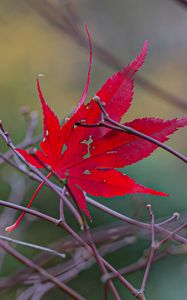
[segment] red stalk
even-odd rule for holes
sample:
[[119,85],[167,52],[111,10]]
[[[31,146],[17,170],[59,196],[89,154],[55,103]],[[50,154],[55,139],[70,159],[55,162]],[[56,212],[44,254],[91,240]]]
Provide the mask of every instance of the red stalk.
[[[19,225],[21,221],[26,213],[27,212],[23,212],[18,218],[15,223],[10,226],[6,227],[5,230],[5,231],[10,232],[11,232],[16,229]],[[29,202],[27,206],[27,208],[30,208],[32,204],[38,193],[45,183],[43,180],[37,188]],[[46,177],[47,180],[53,173],[54,172],[50,172]]]

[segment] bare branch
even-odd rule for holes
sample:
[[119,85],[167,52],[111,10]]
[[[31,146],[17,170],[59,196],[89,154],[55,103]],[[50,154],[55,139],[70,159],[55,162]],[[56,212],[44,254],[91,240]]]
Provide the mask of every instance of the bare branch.
[[155,227],[154,229],[155,219],[154,214],[151,208],[151,204],[147,205],[147,208],[149,211],[150,216],[151,220],[151,248],[149,256],[147,262],[146,268],[144,274],[140,291],[140,294],[144,295],[145,288],[147,283],[148,276],[150,271],[151,265],[155,255],[155,253],[157,249],[157,245],[155,241]]
[[42,268],[34,263],[30,260],[2,241],[0,239],[0,247],[3,249],[12,256],[14,257],[23,264],[30,268],[31,269],[46,277],[49,281],[53,282],[59,289],[63,291],[67,294],[73,299],[78,300],[85,300],[85,298],[80,295],[76,292],[58,279],[51,275]]
[[[34,10],[51,25],[58,29],[59,31],[65,33],[74,40],[77,44],[82,46],[83,48],[87,49],[87,41],[83,31],[82,30],[83,26],[83,22],[80,17],[77,13],[75,8],[70,1],[57,1],[57,5],[48,0],[40,1],[34,0],[30,0],[29,3]],[[136,81],[144,90],[153,95],[157,96],[157,99],[161,99],[168,103],[187,111],[187,104],[186,99],[183,99],[163,89],[141,75],[136,75]],[[117,58],[104,47],[100,45],[94,40],[93,45],[95,56],[106,65],[115,69],[119,69],[123,67],[125,63],[121,61]],[[187,2],[184,0],[177,0],[180,2]]]
[[101,100],[97,97],[96,96],[95,100],[101,110],[102,114],[102,120],[100,121],[96,124],[87,124],[84,122],[77,122],[76,125],[84,127],[105,127],[114,130],[123,132],[127,134],[132,134],[152,143],[170,153],[184,162],[187,163],[187,157],[172,148],[161,142],[157,140],[152,137],[147,135],[132,128],[123,124],[123,125],[117,122],[110,118],[103,106]]
[[13,239],[9,237],[1,235],[0,234],[0,239],[12,243],[19,245],[20,245],[34,249],[46,252],[56,256],[58,256],[62,258],[64,258],[67,256],[63,253],[60,253],[52,249],[42,246],[31,243],[25,242],[17,239]]

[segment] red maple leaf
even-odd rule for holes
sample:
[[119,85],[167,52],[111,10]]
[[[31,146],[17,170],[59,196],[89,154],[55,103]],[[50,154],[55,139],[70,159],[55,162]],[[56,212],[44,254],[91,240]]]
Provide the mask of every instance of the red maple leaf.
[[[92,50],[90,37],[88,32],[90,47],[90,61],[86,85],[80,101],[71,118],[61,126],[58,119],[45,100],[41,90],[39,80],[37,80],[37,86],[40,100],[43,112],[43,132],[44,138],[40,145],[41,150],[37,150],[34,156],[25,150],[17,149],[26,161],[38,168],[43,168],[47,165],[61,179],[67,180],[67,185],[76,200],[79,207],[91,218],[87,209],[84,191],[92,195],[106,197],[121,196],[127,194],[142,193],[163,196],[167,196],[167,194],[142,186],[126,175],[115,169],[120,168],[134,163],[150,155],[158,146],[141,138],[134,135],[121,132],[106,128],[88,128],[75,126],[76,122],[84,120],[88,124],[93,124],[98,122],[101,117],[101,111],[93,98],[86,106],[84,103],[86,99],[90,78],[90,74],[92,62]],[[106,111],[112,119],[119,122],[124,114],[129,108],[133,97],[133,77],[143,63],[147,53],[148,44],[146,40],[140,53],[133,62],[120,71],[112,75],[104,84],[96,94],[105,104]],[[187,125],[187,117],[179,119],[174,119],[166,121],[158,118],[148,118],[138,119],[125,124],[162,142],[167,140],[168,136],[179,128]],[[18,225],[24,214],[24,212],[15,224],[7,228],[8,232],[12,230]],[[40,188],[45,183],[41,183],[39,187],[33,196],[28,206],[30,206]]]

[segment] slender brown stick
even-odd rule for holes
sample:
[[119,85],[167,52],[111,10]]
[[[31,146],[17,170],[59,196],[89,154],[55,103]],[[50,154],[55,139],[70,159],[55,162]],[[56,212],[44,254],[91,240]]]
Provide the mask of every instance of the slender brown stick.
[[[131,293],[139,299],[143,299],[143,295],[139,293],[137,289],[128,282],[119,272],[108,263],[105,259],[100,256],[99,257],[99,258],[110,271],[114,273],[117,277]],[[83,240],[62,220],[60,223],[59,221],[53,218],[53,223],[60,226],[76,239],[79,243],[87,249],[92,255],[96,257],[94,252],[93,250],[88,243]],[[43,174],[35,168],[26,163],[36,175],[40,177],[48,186],[60,196],[61,196],[62,192],[59,188],[56,187],[56,186],[43,176]],[[1,130],[0,129],[0,133],[3,138],[6,142],[7,144],[18,157],[25,162],[23,158],[16,150],[13,144],[10,139],[9,135],[3,131]],[[170,232],[162,227],[162,231],[166,231],[169,235]],[[45,219],[51,221],[47,215],[47,218],[43,216],[41,217]],[[176,235],[173,236],[176,238]]]
[[[118,219],[126,222],[130,224],[144,229],[148,229],[149,231],[150,225],[128,217],[117,212],[109,208],[98,202],[87,196],[86,197],[88,202],[92,205],[101,210],[114,217]],[[64,201],[69,208],[72,212],[80,224],[81,217],[80,219],[80,216],[76,211],[71,203],[70,203],[65,196]],[[16,166],[17,169],[22,172],[26,175],[38,181],[42,181],[42,179],[33,173],[33,174],[27,171],[26,171],[18,166]],[[171,237],[179,242],[186,244],[187,244],[187,239],[179,235],[175,234]],[[162,224],[155,224],[156,231],[161,233],[170,234],[170,232],[160,226]],[[57,186],[50,182],[51,187],[56,193],[57,189],[61,192],[60,196],[62,196],[63,190]],[[1,200],[0,205],[6,206],[10,208],[9,203],[6,202]],[[45,176],[43,176],[43,180],[44,180],[46,185],[48,185],[48,181],[46,182]],[[19,207],[22,208],[19,210],[24,211],[23,207]],[[34,213],[38,213],[37,212],[30,210]],[[25,163],[28,165],[27,161]],[[13,207],[12,207],[12,208],[17,209]],[[51,219],[55,220],[54,218]],[[59,221],[58,219],[57,224]],[[45,216],[44,214],[43,217]]]
[[[152,143],[170,153],[184,162],[187,163],[187,157],[175,150],[171,147],[157,140],[152,137],[147,135],[132,128],[123,124],[123,125],[117,122],[110,118],[101,102],[100,98],[96,96],[95,100],[101,110],[103,116],[101,121],[96,124],[85,124],[85,122],[77,122],[76,125],[84,127],[105,127],[114,130],[123,132],[127,134],[132,134]],[[105,121],[107,122],[109,123],[105,123]]]
[[[86,243],[79,235],[74,232],[70,226],[61,220],[56,219],[49,216],[33,210],[17,205],[0,200],[0,205],[1,205],[15,209],[28,213],[29,213],[49,222],[61,227],[74,238],[80,243],[80,245],[84,246],[89,252],[90,253],[95,256],[92,249],[91,249],[89,244]],[[107,268],[116,275],[121,282],[131,291],[133,295],[136,295],[138,292],[122,275],[105,260],[103,259],[105,258],[100,257],[100,258],[104,263]]]
[[[150,224],[144,223],[128,217],[121,214],[109,208],[94,200],[87,196],[87,201],[92,205],[110,215],[118,219],[143,229],[150,230]],[[59,220],[48,215],[35,210],[24,207],[16,204],[10,203],[6,201],[0,200],[0,206],[8,207],[20,211],[33,215],[39,218],[59,226],[62,226],[60,225],[62,221],[61,219],[59,223]],[[155,224],[155,228],[156,232],[159,232],[165,235],[171,235],[172,239],[173,239],[184,244],[187,244],[187,239],[175,233],[174,234],[170,231],[167,229]]]
[[[75,8],[70,1],[67,1],[64,6],[59,9],[58,5],[56,6],[50,2],[45,0],[45,1],[30,0],[29,3],[37,12],[41,16],[61,32],[63,32],[73,39],[76,43],[80,45],[87,50],[87,41],[84,32],[82,31],[83,23]],[[158,99],[161,99],[168,103],[187,111],[187,105],[186,100],[174,95],[158,86],[146,78],[140,75],[136,75],[136,83],[140,86],[146,91],[157,96]],[[95,41],[93,41],[93,45],[95,56],[101,61],[108,66],[118,70],[122,68],[125,64],[112,54],[109,50],[104,47],[100,45]],[[185,0],[179,0],[177,1],[185,3]]]
[[132,128],[125,125],[122,125],[114,121],[108,117],[107,116],[106,120],[111,123],[115,125],[117,128],[117,126],[122,129],[122,131],[126,133],[135,135],[154,144],[170,153],[178,158],[184,162],[187,163],[187,157],[175,150],[171,147],[151,137],[136,130]]
[[[118,212],[109,208],[102,204],[94,200],[88,196],[86,196],[87,202],[104,212],[120,220],[128,223],[135,226],[149,230],[150,230],[150,224],[144,223],[137,220],[133,219],[121,214]],[[171,233],[168,229],[165,228],[160,226],[159,224],[155,224],[155,231],[167,235]],[[175,233],[175,234],[172,235],[172,238],[177,241],[184,244],[187,244],[187,239]]]
[[[14,168],[16,169],[25,175],[29,177],[34,180],[41,182],[43,182],[41,178],[33,173],[30,172],[24,168],[21,167],[13,162],[5,156],[2,154],[0,154],[0,157],[10,165]],[[82,225],[80,216],[78,212],[66,197],[63,196],[64,192],[62,188],[61,193],[62,191],[61,198],[60,202],[62,202],[63,201],[72,213],[77,221],[80,225],[81,227]],[[45,184],[47,185],[46,181]],[[63,203],[59,204],[61,205]],[[11,149],[10,151],[12,152]],[[55,188],[55,185],[54,186]]]
[[[86,238],[88,241],[88,243],[92,250],[97,262],[102,274],[105,275],[109,274],[108,273],[104,263],[103,262],[98,252],[95,244],[93,241],[88,225],[82,213],[82,212],[77,204],[75,197],[68,185],[67,184],[66,188],[70,195],[71,195],[72,199],[76,205],[82,220],[83,228]],[[111,279],[104,285],[104,300],[107,300],[108,298],[108,286],[109,286],[112,292],[114,297],[116,300],[120,300],[120,297]]]
[[[25,140],[20,143],[16,145],[16,148],[18,148],[22,149],[35,144],[41,140],[42,138],[42,134],[40,134],[36,136]],[[3,158],[2,156],[0,160],[0,166],[5,160],[9,160],[11,158],[12,154],[13,154],[11,150],[8,150],[7,152],[3,154]]]
[[61,253],[55,250],[42,246],[31,243],[26,242],[16,239],[11,238],[6,236],[0,235],[0,240],[4,240],[10,243],[14,243],[15,244],[20,245],[34,249],[41,251],[43,251],[49,253],[53,255],[58,256],[62,258],[64,258],[67,256],[63,253]]
[[[118,270],[120,273],[125,275],[133,273],[141,269],[146,267],[147,263],[147,261],[144,256],[143,256],[134,263],[131,264]],[[167,251],[164,251],[159,254],[159,255],[154,258],[153,262],[157,262],[157,261],[162,259],[167,256]],[[108,278],[114,278],[116,277],[115,274],[111,273],[109,273],[107,277],[103,277],[102,279],[104,282],[108,280]]]
[[37,272],[44,277],[55,284],[58,288],[67,294],[73,299],[78,300],[85,300],[85,298],[80,295],[72,289],[62,282],[57,278],[53,276],[47,272],[41,267],[32,262],[32,261],[21,254],[2,241],[0,239],[0,247],[6,251],[8,253],[14,257],[23,264],[27,266],[29,268]]
[[59,220],[52,217],[46,214],[44,214],[38,211],[28,208],[12,203],[6,201],[0,200],[0,206],[8,207],[14,209],[15,209],[19,211],[24,212],[39,218],[54,224],[57,225],[59,224]]
[[184,6],[186,9],[187,7],[187,1],[185,0],[171,0],[173,1]]
[[[57,187],[40,172],[37,168],[33,166],[24,159],[16,149],[16,148],[12,142],[10,137],[8,133],[4,131],[4,129],[1,124],[0,134],[3,139],[10,148],[12,152],[16,154],[16,156],[18,156],[20,160],[24,162],[32,171],[36,176],[37,176],[51,189],[59,196],[59,198],[63,197],[63,190]],[[69,201],[65,200],[66,204],[74,215],[77,220],[79,223],[80,225],[80,219],[76,211]],[[23,170],[19,167],[17,168],[21,171]],[[22,171],[26,174],[28,173],[26,171]]]
[[[88,244],[75,233],[67,224],[49,216],[41,213],[37,211],[33,211],[33,210],[16,205],[11,203],[7,203],[6,201],[0,201],[0,205],[6,206],[15,209],[19,210],[24,211],[31,214],[50,222],[61,227],[74,238],[93,255],[94,255],[93,251]],[[138,290],[133,287],[120,273],[107,262],[104,258],[100,257],[100,258],[104,263],[107,268],[127,287],[132,294],[136,296],[140,294],[139,293]],[[171,234],[173,233],[164,228],[160,227],[160,231],[161,230],[165,233]],[[172,236],[172,238],[176,238],[177,236],[175,232]],[[150,224],[144,224],[149,226],[147,227],[150,228]],[[159,228],[159,225],[155,225],[157,227]]]
[[166,225],[176,220],[179,220],[180,216],[181,215],[177,212],[173,213],[173,215],[169,218],[168,218],[165,220],[157,224],[160,226]]
[[[86,243],[83,239],[79,237],[79,235],[74,232],[70,226],[61,220],[60,221],[47,215],[43,214],[39,212],[10,203],[8,203],[5,201],[0,200],[0,205],[6,206],[15,209],[17,209],[24,212],[29,213],[38,217],[42,219],[52,223],[61,227],[68,233],[73,237],[83,246],[93,255],[95,256],[95,254],[92,249],[91,249],[89,244]],[[134,295],[136,295],[138,292],[121,274],[106,261],[105,262],[104,258],[100,257],[100,258],[104,263],[107,268],[112,272],[115,273],[118,278],[129,290]]]
[[140,290],[140,294],[144,295],[145,288],[147,283],[148,276],[150,271],[151,265],[154,258],[157,247],[156,243],[155,242],[155,229],[154,225],[155,223],[155,219],[154,214],[151,208],[151,205],[147,205],[147,209],[148,208],[151,220],[151,248],[150,253],[148,258],[146,267],[143,278],[142,283]]
[[[136,295],[138,294],[138,290],[135,288],[113,267],[102,257],[99,258],[104,262],[104,263],[107,268],[116,275],[116,276],[126,288],[130,291],[132,295]],[[77,234],[67,223],[63,223],[65,224],[61,224],[61,225],[67,233],[68,233],[77,240],[80,244],[80,245],[84,246],[87,250],[93,254],[94,254],[93,251],[87,243],[80,237]]]
[[[29,168],[40,178],[60,197],[62,196],[62,189],[59,189],[59,187],[55,185],[42,174],[38,169],[34,167],[26,161],[24,159],[17,151],[10,138],[10,136],[1,129],[0,130],[0,134],[4,140],[7,144],[12,150]],[[143,223],[120,214],[104,206],[99,203],[88,197],[88,201],[93,205],[114,216],[122,220],[137,226],[141,226],[145,228],[149,228],[149,224]],[[179,236],[180,235],[175,234],[174,236],[172,237],[180,242],[187,244],[187,239],[184,238]],[[160,227],[159,225],[155,225],[157,230],[161,232],[169,234],[169,230],[168,232],[165,228]],[[101,109],[104,113],[106,113],[104,107],[100,103]]]
[[[107,270],[104,263],[101,259],[101,256],[100,256],[91,236],[91,234],[89,228],[87,228],[89,227],[85,228],[85,233],[91,247],[93,251],[95,257],[97,261],[101,271],[104,276],[107,276],[108,274]],[[113,280],[107,280],[109,281],[105,283],[104,288],[104,300],[107,300],[108,298],[108,288],[109,286],[111,290],[114,297],[114,299],[119,300],[121,299],[112,281]]]
[[[49,180],[45,178],[45,176],[34,167],[32,165],[25,161],[23,157],[17,152],[15,147],[12,142],[8,133],[4,131],[3,127],[1,125],[0,134],[4,140],[7,144],[18,157],[30,167],[32,171],[41,178],[44,182],[48,184],[49,187],[53,190],[61,197],[61,192],[57,189],[54,186]],[[79,241],[82,241],[83,245],[86,246],[87,246],[87,248],[91,250],[91,252],[95,257],[95,253],[93,253],[93,251],[87,243],[83,240],[79,238],[79,236],[74,232],[71,229],[67,224],[62,221],[64,220],[60,220],[59,225],[65,229],[68,233],[72,235],[73,233],[75,234],[74,237],[76,237],[76,239],[80,239]],[[137,290],[125,279],[119,274],[118,275],[118,276],[120,280],[129,290],[133,295],[137,294]],[[101,257],[99,256],[104,262],[106,264],[112,268],[111,270],[116,271],[114,272],[118,273],[117,270],[116,270]],[[48,218],[47,218],[48,220],[50,219]],[[68,231],[67,229],[68,227]]]
[[185,223],[179,226],[179,227],[174,230],[159,242],[157,243],[157,247],[159,247],[165,243],[172,238],[172,236],[186,227],[187,227],[187,223]]

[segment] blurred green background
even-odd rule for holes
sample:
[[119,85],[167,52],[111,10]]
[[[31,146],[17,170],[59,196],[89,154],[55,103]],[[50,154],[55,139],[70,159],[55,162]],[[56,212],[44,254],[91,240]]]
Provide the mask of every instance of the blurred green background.
[[[1,118],[5,127],[10,133],[15,143],[19,142],[24,136],[25,122],[20,113],[20,107],[25,105],[39,112],[40,118],[39,133],[42,127],[41,111],[36,91],[36,77],[39,73],[46,74],[42,81],[42,86],[46,99],[61,119],[73,110],[82,92],[86,77],[89,55],[89,51],[84,49],[74,41],[70,37],[54,27],[32,9],[29,1],[19,0],[0,1],[0,96]],[[165,0],[118,0],[88,1],[78,0],[73,3],[83,23],[87,23],[93,40],[98,42],[126,64],[137,54],[145,39],[149,40],[149,54],[145,64],[140,71],[141,75],[174,94],[187,99],[187,9],[173,1]],[[164,191],[172,195],[169,199],[150,197],[128,197],[109,200],[100,200],[109,206],[129,216],[133,216],[135,210],[139,210],[141,219],[148,218],[144,203],[152,203],[156,217],[167,217],[176,211],[181,212],[187,212],[186,167],[183,163],[162,150],[158,150],[151,157],[133,166],[126,168],[126,172],[140,183],[153,188]],[[187,299],[187,267],[186,254],[179,256],[170,256],[152,266],[146,294],[148,300],[163,300]],[[141,116],[154,116],[166,118],[179,117],[186,114],[182,109],[170,104],[147,92],[136,84],[133,104],[125,119],[129,120]],[[93,267],[89,270],[81,273],[70,285],[86,296],[88,300],[102,299],[102,290],[97,267]],[[22,227],[22,238],[28,241],[46,245],[62,236],[62,230],[55,228],[47,223],[36,220],[26,230]],[[116,266],[122,267],[138,259],[148,245],[147,241],[141,241],[106,257]],[[94,58],[92,77],[89,93],[91,98],[114,69],[107,67],[92,54]],[[58,216],[58,201],[51,192],[44,188],[41,192],[35,207],[54,216]],[[186,150],[186,129],[182,129],[174,135],[168,144],[185,154]],[[0,168],[1,180],[1,199],[7,199],[9,194],[9,187],[5,178],[11,173],[12,169],[6,165]],[[12,258],[7,255],[1,270],[1,276],[7,276],[22,266]],[[89,207],[93,218],[92,228],[115,220]],[[139,287],[144,272],[140,271],[126,278]],[[56,290],[47,295],[43,299],[62,299],[62,293]],[[123,299],[129,300],[133,299],[125,289],[116,281]],[[15,299],[15,290],[3,296],[5,300]],[[31,258],[36,252],[16,247]],[[33,183],[26,195],[28,200],[36,186]],[[57,1],[50,1],[55,5]],[[3,152],[5,147],[1,144]],[[63,299],[68,299],[65,295]]]

